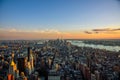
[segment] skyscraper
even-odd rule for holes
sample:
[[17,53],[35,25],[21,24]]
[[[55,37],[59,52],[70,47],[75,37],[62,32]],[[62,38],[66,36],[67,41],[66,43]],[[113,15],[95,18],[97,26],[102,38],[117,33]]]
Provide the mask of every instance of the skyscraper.
[[24,57],[20,57],[16,60],[18,60],[18,65],[17,63],[18,67],[19,73],[24,72],[25,72],[25,58]]

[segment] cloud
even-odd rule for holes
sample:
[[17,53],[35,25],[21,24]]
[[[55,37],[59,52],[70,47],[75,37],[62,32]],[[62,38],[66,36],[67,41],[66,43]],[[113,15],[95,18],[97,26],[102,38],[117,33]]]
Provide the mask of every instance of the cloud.
[[119,31],[120,29],[120,28],[116,28],[118,29],[113,29],[113,31]]
[[109,31],[109,28],[104,28],[106,29],[94,29],[91,31]]
[[8,29],[0,28],[0,31],[3,32],[14,32],[12,33],[17,32],[19,32],[30,33],[28,32],[33,33],[55,33],[60,34],[65,32],[63,32],[59,31],[55,29],[50,29],[38,30],[40,29],[32,30],[23,30],[12,28],[13,29]]
[[59,31],[54,29],[47,29],[43,31],[46,33],[55,33],[59,34],[63,33]]
[[9,32],[22,32],[19,30],[17,30],[13,28],[14,29],[6,30]]
[[33,38],[37,39],[38,38],[58,38],[62,36],[64,36],[62,37],[69,36],[67,37],[71,36],[71,34],[67,32],[60,31],[55,29],[45,29],[41,30],[37,29],[31,30],[25,30],[13,29],[15,28],[10,29],[0,28],[0,38],[4,38],[2,39],[9,38],[13,38],[14,39],[15,38],[20,39],[25,38],[29,39]]
[[93,32],[97,34],[100,32],[95,31],[97,32]]
[[86,31],[83,32],[87,34],[92,34],[92,32]]
[[115,29],[105,28],[103,29],[95,29],[91,30],[96,32],[97,30],[97,32],[108,31],[119,31],[120,29],[120,28]]
[[111,34],[115,33],[119,33],[120,29],[120,28],[113,28],[115,29],[108,28],[104,28],[102,29],[93,29],[89,31],[84,31],[84,33],[88,34],[92,34],[96,33],[94,34],[103,33],[107,33]]
[[59,31],[54,29],[47,29],[43,30],[36,30],[28,31],[28,32],[41,33],[55,33],[59,34],[63,33]]
[[0,28],[0,31],[3,32],[24,32],[22,30],[18,30],[14,28],[10,29],[8,29]]

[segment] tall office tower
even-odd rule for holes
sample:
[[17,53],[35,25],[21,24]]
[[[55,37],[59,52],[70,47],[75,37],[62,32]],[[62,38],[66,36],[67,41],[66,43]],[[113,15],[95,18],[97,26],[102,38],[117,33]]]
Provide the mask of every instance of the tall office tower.
[[33,80],[41,80],[38,76],[38,72],[36,72],[30,76],[30,79]]
[[9,73],[14,74],[14,73],[17,68],[17,67],[13,60],[12,60],[9,66]]
[[17,80],[27,80],[27,78],[24,73],[25,72],[21,72],[20,75],[19,79]]
[[48,64],[50,69],[53,67],[51,65],[52,61],[49,57],[48,62]]
[[32,71],[33,71],[34,67],[34,63],[33,56],[31,53],[30,59],[30,63]]
[[33,58],[32,49],[31,51],[30,47],[28,47],[28,62],[30,62],[31,68],[32,71],[34,68]]
[[25,72],[25,58],[23,57],[18,57],[17,61],[18,61],[17,65],[18,67],[19,73],[24,72]]
[[59,70],[59,66],[56,62],[55,66],[55,70],[58,71]]
[[90,68],[88,67],[86,67],[85,72],[85,76],[86,80],[91,80],[90,77],[91,79]]
[[30,62],[27,62],[27,64],[25,68],[26,74],[29,76],[30,75],[32,71],[31,72],[31,67]]
[[95,71],[96,80],[100,80],[100,74],[98,70]]
[[96,80],[95,74],[91,74],[91,80]]
[[15,70],[15,79],[18,80],[19,76],[19,70]]
[[30,61],[30,47],[28,47],[28,52],[27,57],[28,55],[28,61]]
[[8,74],[7,76],[7,80],[11,80],[11,78],[12,74]]
[[14,53],[13,51],[11,55],[12,59],[14,59]]
[[11,55],[12,58],[9,66],[9,73],[14,75],[15,73],[15,69],[16,71],[17,67],[14,61],[14,51]]
[[41,80],[48,80],[48,69],[46,68],[48,68],[46,64],[45,63],[44,59],[42,57],[41,62],[41,64],[39,69],[37,70],[39,74],[39,77],[41,77],[41,76],[45,78]]
[[7,80],[15,80],[14,77],[14,75],[12,74],[8,74],[7,76]]

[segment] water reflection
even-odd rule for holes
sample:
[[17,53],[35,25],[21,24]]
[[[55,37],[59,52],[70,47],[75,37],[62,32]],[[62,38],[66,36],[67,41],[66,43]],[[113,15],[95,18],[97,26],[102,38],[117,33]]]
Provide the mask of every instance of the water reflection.
[[89,44],[83,43],[83,41],[73,40],[75,41],[71,40],[68,40],[69,43],[70,41],[72,45],[75,45],[81,47],[89,47],[101,49],[105,49],[110,51],[114,51],[118,52],[120,50],[120,46],[107,46],[101,45]]

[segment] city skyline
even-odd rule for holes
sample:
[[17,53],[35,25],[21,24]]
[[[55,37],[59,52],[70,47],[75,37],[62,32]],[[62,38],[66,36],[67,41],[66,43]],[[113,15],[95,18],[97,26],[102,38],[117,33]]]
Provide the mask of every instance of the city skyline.
[[118,0],[99,0],[101,1],[93,0],[75,0],[77,1],[71,0],[45,0],[47,1],[41,0],[21,0],[10,0],[12,1],[6,0],[1,0],[0,3],[0,40],[25,39],[54,39],[58,38],[69,39],[120,39],[120,8],[119,10],[120,5],[120,1]]

